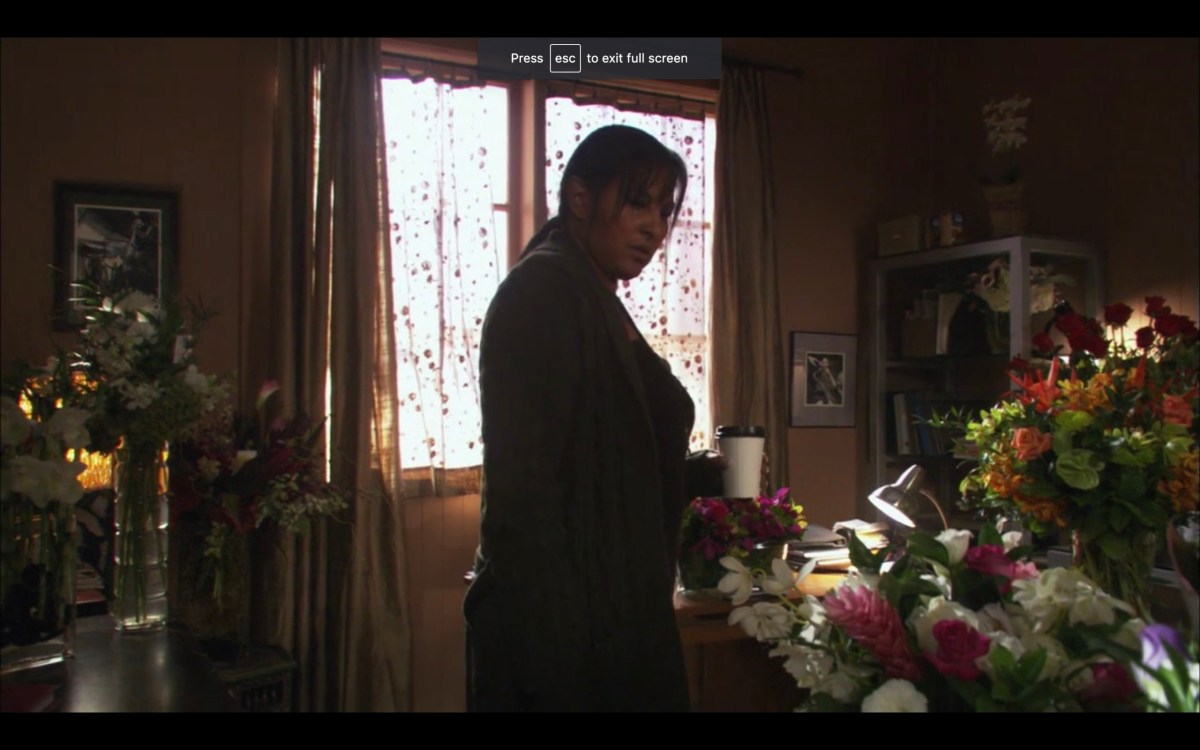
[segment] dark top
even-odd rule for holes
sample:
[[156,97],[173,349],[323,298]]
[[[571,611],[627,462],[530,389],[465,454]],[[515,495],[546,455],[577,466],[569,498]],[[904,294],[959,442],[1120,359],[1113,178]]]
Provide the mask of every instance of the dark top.
[[672,374],[667,364],[640,336],[635,347],[658,449],[663,491],[664,530],[668,553],[668,575],[674,576],[677,559],[681,519],[686,496],[685,465],[678,457],[686,455],[695,414],[693,401],[677,378]]
[[480,359],[484,454],[480,542],[473,581],[463,606],[468,628],[468,707],[473,710],[683,711],[688,709],[687,685],[673,604],[675,550],[687,440],[692,424],[691,401],[661,360],[637,352],[645,343],[630,341],[625,325],[626,312],[614,293],[601,282],[584,250],[559,229],[516,265],[498,289],[484,322]]

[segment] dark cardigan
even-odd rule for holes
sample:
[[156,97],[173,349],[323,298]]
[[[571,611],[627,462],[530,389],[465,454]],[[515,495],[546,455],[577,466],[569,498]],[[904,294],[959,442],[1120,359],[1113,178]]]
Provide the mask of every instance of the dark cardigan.
[[474,581],[463,604],[468,626],[469,707],[474,710],[665,711],[688,709],[687,683],[672,601],[674,551],[667,540],[678,538],[678,513],[665,513],[658,452],[638,361],[624,324],[626,314],[615,294],[604,286],[583,250],[563,230],[556,230],[513,269],[497,291],[484,323],[480,359],[484,453],[481,535]]

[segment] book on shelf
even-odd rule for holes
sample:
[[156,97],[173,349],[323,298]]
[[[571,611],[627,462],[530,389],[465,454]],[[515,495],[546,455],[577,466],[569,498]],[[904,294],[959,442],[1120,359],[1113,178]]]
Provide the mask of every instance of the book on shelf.
[[913,436],[911,421],[911,414],[907,394],[902,391],[892,392],[892,401],[894,417],[896,453],[902,455],[910,455],[916,453],[916,443]]

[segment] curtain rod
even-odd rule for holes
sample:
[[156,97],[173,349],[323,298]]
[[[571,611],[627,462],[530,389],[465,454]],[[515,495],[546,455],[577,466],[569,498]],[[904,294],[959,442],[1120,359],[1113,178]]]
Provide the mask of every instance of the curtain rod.
[[758,69],[770,72],[774,72],[801,78],[805,77],[803,69],[797,66],[790,67],[758,62],[740,58],[723,55],[723,62],[734,65]]
[[[644,86],[639,86],[636,80],[616,79],[611,84],[604,79],[547,79],[548,85],[577,85],[642,96],[658,96],[694,104],[711,105],[717,101],[717,90],[713,88],[710,94],[686,80],[679,81],[683,86],[691,90],[686,93],[663,90],[664,84],[656,79]],[[437,70],[454,72],[459,78],[470,80],[511,80],[502,75],[503,71],[474,64],[446,61],[428,57],[394,52],[384,52],[385,76],[389,59],[394,67],[403,70],[406,62],[428,75]]]

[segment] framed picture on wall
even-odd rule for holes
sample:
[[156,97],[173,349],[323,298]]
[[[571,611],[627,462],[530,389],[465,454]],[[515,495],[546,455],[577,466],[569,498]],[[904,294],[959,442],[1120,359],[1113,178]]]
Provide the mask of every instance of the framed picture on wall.
[[89,183],[55,183],[55,243],[54,286],[55,294],[54,325],[57,330],[75,330],[83,325],[80,297],[90,289],[101,289],[111,294],[126,290],[136,290],[164,298],[175,293],[179,228],[179,197],[177,191],[159,188],[130,187]]
[[853,427],[855,423],[857,337],[852,335],[796,331],[791,333],[791,355],[790,426],[795,427]]

